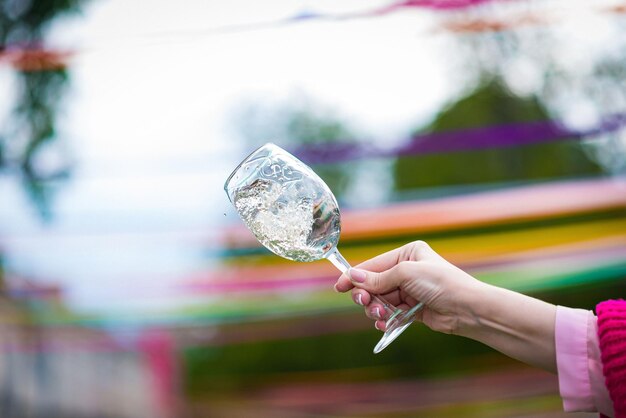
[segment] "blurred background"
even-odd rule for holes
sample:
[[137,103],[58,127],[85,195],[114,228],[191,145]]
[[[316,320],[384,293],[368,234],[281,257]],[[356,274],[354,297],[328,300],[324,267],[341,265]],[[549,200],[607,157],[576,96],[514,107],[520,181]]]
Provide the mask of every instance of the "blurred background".
[[276,142],[313,166],[337,195],[344,219],[339,249],[353,264],[416,239],[426,240],[437,252],[484,281],[536,296],[556,304],[591,309],[600,301],[626,295],[626,3],[619,1],[539,0],[273,1],[1,0],[0,9],[0,416],[11,417],[564,417],[555,376],[522,365],[470,340],[435,333],[416,323],[380,355],[371,354],[380,334],[348,296],[332,292],[338,273],[329,262],[299,263],[283,260],[259,246],[232,209],[222,188],[227,176],[243,157],[267,141]]

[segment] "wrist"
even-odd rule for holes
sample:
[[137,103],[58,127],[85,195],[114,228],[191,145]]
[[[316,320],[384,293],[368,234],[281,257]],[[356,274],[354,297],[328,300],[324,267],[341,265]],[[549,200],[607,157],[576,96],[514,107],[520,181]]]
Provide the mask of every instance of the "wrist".
[[556,359],[554,339],[554,327],[556,312],[556,306],[537,299],[502,288],[480,282],[467,294],[466,311],[459,323],[458,335],[464,336],[486,344],[509,356],[529,364],[551,371],[556,371]]
[[475,280],[464,292],[463,296],[459,305],[459,311],[457,327],[454,333],[461,336],[476,339],[476,335],[479,334],[485,325],[486,319],[489,315],[489,306],[490,293],[494,293],[498,289],[479,280]]

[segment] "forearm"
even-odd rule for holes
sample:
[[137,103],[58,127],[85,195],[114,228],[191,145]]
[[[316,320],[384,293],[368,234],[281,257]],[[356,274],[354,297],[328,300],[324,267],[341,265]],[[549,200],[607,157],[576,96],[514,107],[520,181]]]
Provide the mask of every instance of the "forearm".
[[468,309],[467,316],[458,329],[458,334],[481,342],[515,359],[551,372],[556,373],[555,326],[556,306],[528,296],[501,288],[481,283],[468,297]]

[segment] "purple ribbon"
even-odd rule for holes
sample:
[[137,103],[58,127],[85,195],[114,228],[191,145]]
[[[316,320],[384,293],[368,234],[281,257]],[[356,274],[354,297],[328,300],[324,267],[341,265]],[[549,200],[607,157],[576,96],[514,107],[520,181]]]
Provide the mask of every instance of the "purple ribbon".
[[311,145],[303,146],[293,150],[295,155],[308,164],[331,163],[368,158],[378,158],[480,150],[495,148],[503,148],[549,142],[569,140],[578,140],[599,134],[617,131],[626,125],[626,114],[617,114],[603,119],[601,123],[594,127],[584,130],[573,130],[551,120],[488,126],[468,129],[420,134],[414,136],[401,145],[394,148],[383,148],[368,144],[343,142],[318,145]]

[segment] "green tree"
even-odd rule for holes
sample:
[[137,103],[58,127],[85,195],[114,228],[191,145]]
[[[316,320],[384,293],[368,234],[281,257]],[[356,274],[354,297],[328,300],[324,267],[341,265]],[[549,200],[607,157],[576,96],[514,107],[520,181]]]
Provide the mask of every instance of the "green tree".
[[[427,187],[514,181],[536,180],[597,174],[602,171],[598,165],[588,159],[577,141],[559,141],[508,148],[496,148],[476,151],[418,155],[399,158],[394,165],[394,185],[396,190],[405,190]],[[431,124],[415,133],[452,131],[483,126],[544,120],[548,119],[548,114],[538,100],[534,97],[524,98],[516,96],[506,89],[501,82],[492,78],[482,83],[475,89],[440,112]]]
[[[49,213],[50,181],[68,175],[67,166],[54,173],[43,172],[37,168],[36,158],[43,145],[57,139],[56,122],[59,105],[69,83],[69,73],[63,65],[54,65],[47,68],[44,64],[41,68],[26,68],[16,67],[18,92],[11,122],[4,128],[5,132],[0,135],[0,167],[20,174],[26,189],[42,215],[46,217]],[[0,53],[7,51],[21,51],[26,54],[39,49],[45,44],[45,34],[51,23],[55,18],[63,14],[79,11],[85,0],[66,0],[32,1],[6,0],[0,6]]]

